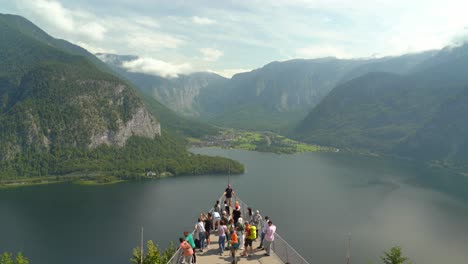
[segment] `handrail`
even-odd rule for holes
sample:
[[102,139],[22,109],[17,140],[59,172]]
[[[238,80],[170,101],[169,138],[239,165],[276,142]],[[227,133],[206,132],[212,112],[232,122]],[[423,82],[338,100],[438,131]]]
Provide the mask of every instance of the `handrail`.
[[[277,233],[275,231],[275,239],[272,245],[272,249],[276,254],[284,263],[305,264],[311,264],[306,260],[288,243]],[[243,214],[245,218],[244,220],[250,221],[247,219],[248,213],[247,207],[249,207],[246,203],[241,200],[238,195],[235,195],[235,201],[239,201],[241,208]]]
[[[272,245],[273,252],[275,252],[279,259],[285,263],[304,264],[311,264],[306,260],[288,243],[277,233],[275,233],[275,239]],[[233,198],[233,202],[238,201],[241,207],[242,213],[245,219],[243,220],[249,221],[248,216],[248,212],[247,208],[249,207],[246,203],[241,200],[236,193]],[[181,258],[182,254],[182,250],[179,248],[174,255],[170,259],[167,264],[176,264],[180,263]],[[223,199],[224,193],[217,199],[221,202]],[[209,212],[213,212],[214,208],[211,208]],[[192,235],[194,232],[192,230]]]
[[[182,249],[180,247],[169,260],[167,263],[168,264],[175,264],[180,263],[182,253]],[[217,199],[220,201],[221,201],[224,195],[224,193]],[[214,207],[213,207],[208,211],[211,213],[213,213],[214,209]],[[192,236],[194,234],[195,230],[195,228],[192,232]]]

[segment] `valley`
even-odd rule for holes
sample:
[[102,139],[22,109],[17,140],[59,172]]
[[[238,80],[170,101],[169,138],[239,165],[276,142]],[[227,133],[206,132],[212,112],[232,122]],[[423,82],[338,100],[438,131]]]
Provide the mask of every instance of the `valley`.
[[224,129],[219,135],[207,136],[201,139],[190,138],[188,139],[192,147],[218,147],[232,149],[237,149],[262,152],[269,152],[279,154],[290,154],[306,152],[338,152],[339,150],[335,148],[313,145],[293,140],[275,133],[266,131],[260,132],[247,131],[232,129]]

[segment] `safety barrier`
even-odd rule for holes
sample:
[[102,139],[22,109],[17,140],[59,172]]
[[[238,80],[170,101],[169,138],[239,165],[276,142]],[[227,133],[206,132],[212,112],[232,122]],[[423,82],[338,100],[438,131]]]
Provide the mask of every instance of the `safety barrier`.
[[[275,254],[280,258],[282,262],[292,264],[311,264],[307,261],[290,245],[277,233],[275,233],[275,239],[272,244],[272,249]],[[238,201],[242,211],[242,215],[245,221],[249,221],[248,210],[248,205],[240,199],[238,195],[235,195],[232,202],[232,206],[237,201]],[[179,249],[168,262],[168,264],[180,264],[182,260],[182,250]],[[224,196],[222,194],[219,200],[222,206],[223,200]],[[213,212],[213,208],[211,208],[209,212]],[[224,210],[224,208],[221,209]]]

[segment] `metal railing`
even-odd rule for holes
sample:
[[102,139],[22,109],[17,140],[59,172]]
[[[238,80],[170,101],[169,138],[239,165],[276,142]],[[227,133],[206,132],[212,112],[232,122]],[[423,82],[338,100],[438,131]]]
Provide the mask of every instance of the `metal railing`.
[[[277,233],[275,233],[275,239],[272,244],[272,249],[275,254],[279,257],[282,262],[292,264],[311,264],[306,260],[290,245]],[[248,205],[240,199],[238,195],[233,196],[232,206],[237,200],[241,208],[243,218],[245,221],[249,221],[248,214]],[[178,249],[171,259],[169,260],[167,264],[177,264],[181,263],[182,257],[182,250]],[[224,196],[225,195],[221,195],[219,199],[220,203],[223,204]],[[214,211],[211,207],[210,212]],[[192,230],[192,235],[194,233]]]
[[[277,233],[275,233],[275,238],[272,244],[272,249],[275,254],[285,263],[294,264],[311,264],[307,261],[290,245]],[[242,211],[243,218],[245,221],[249,221],[248,216],[248,205],[244,202],[236,194],[235,201],[238,201]]]
[[279,234],[275,233],[275,239],[272,244],[272,249],[276,254],[284,263],[297,264],[309,264],[309,262],[304,259],[299,253],[282,238]]
[[[182,255],[183,251],[180,247],[166,264],[178,264],[182,262]],[[222,199],[224,195],[223,194],[217,199],[221,202]],[[213,207],[208,211],[211,213],[213,213],[214,209],[214,207]],[[193,230],[192,232],[192,236],[194,234],[195,230]]]

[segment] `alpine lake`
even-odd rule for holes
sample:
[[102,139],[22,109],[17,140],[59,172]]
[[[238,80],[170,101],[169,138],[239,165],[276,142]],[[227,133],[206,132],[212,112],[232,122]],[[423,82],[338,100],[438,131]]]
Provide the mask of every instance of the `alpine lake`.
[[57,184],[5,189],[0,190],[0,251],[21,252],[34,264],[128,264],[134,247],[140,245],[140,227],[144,227],[144,240],[152,240],[163,248],[180,237],[183,231],[193,228],[198,215],[209,210],[224,190],[229,180],[239,197],[264,216],[268,214],[277,227],[277,232],[311,263],[345,263],[347,240],[351,234],[351,263],[379,263],[382,252],[396,245],[401,246],[404,254],[414,263],[434,264],[467,263],[468,255],[468,177],[440,169],[431,169],[409,162],[339,153],[307,153],[287,155],[215,148],[195,148],[191,152],[235,159],[246,165],[246,173],[242,175],[182,176],[101,186],[85,186],[70,184]]

